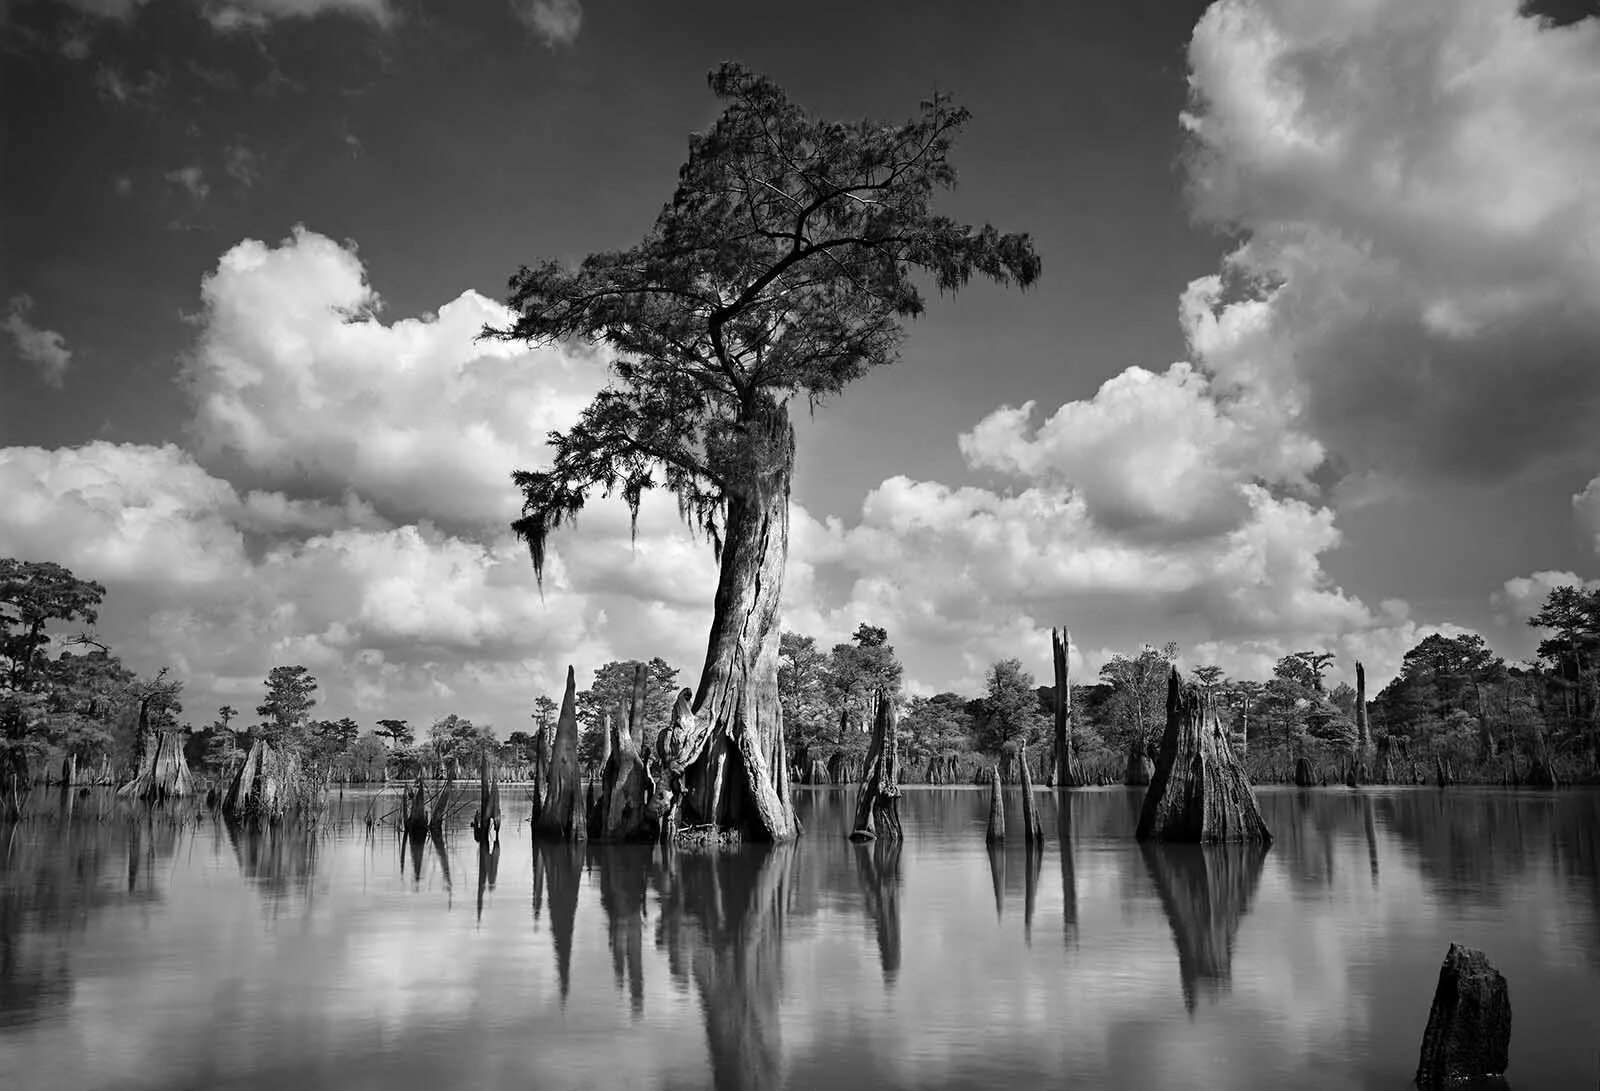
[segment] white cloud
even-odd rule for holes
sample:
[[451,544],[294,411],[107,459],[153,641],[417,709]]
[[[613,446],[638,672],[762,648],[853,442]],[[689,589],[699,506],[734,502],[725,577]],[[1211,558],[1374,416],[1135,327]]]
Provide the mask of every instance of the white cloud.
[[[394,13],[389,0],[207,0],[199,5],[210,24],[218,30],[264,27],[274,20],[311,18],[330,12],[367,18],[385,27],[392,21]],[[90,15],[106,18],[126,20],[134,16],[150,0],[59,0],[69,6]]]
[[513,12],[526,28],[543,40],[548,47],[571,45],[579,35],[582,22],[582,0],[510,0]]
[[26,294],[11,297],[3,324],[5,330],[10,334],[18,354],[35,366],[41,379],[49,386],[60,388],[71,361],[71,354],[62,335],[54,330],[36,328],[27,318],[33,307],[33,300]]
[[1322,460],[1321,446],[1305,437],[1285,432],[1255,404],[1238,398],[1224,405],[1215,398],[1204,375],[1186,363],[1177,363],[1159,375],[1134,366],[1105,383],[1092,400],[1067,403],[1029,434],[1034,403],[996,410],[959,438],[962,451],[974,466],[1072,484],[1091,519],[1107,530],[1155,538],[1207,536],[1234,529],[1249,517],[1248,484],[1267,483],[1309,490],[1308,476]]
[[373,316],[381,305],[353,248],[302,228],[275,247],[250,239],[231,248],[202,283],[202,333],[184,374],[196,402],[196,430],[205,451],[233,450],[249,465],[278,479],[352,489],[392,516],[505,526],[520,507],[508,475],[545,458],[544,435],[570,422],[606,378],[603,363],[591,355],[474,339],[484,325],[508,321],[506,308],[471,290],[441,307],[437,316],[402,319],[386,325]]
[[1572,501],[1580,527],[1591,535],[1596,552],[1600,554],[1600,474],[1591,479],[1583,490],[1573,496]]
[[689,543],[668,497],[648,497],[640,516],[640,553],[627,552],[628,522],[620,503],[597,508],[581,539],[557,542],[541,599],[524,548],[505,531],[482,539],[452,535],[426,522],[392,526],[353,495],[335,505],[258,491],[243,493],[174,447],[102,443],[75,448],[0,448],[0,555],[52,559],[109,588],[98,629],[135,669],[148,672],[169,664],[186,682],[189,713],[198,720],[223,701],[252,708],[268,668],[279,663],[305,663],[321,681],[324,709],[368,721],[395,713],[425,723],[452,710],[509,730],[520,725],[537,693],[554,691],[569,661],[585,676],[608,658],[662,655],[691,675],[699,669],[715,576],[708,547]]
[[163,176],[166,181],[184,190],[195,205],[202,204],[208,197],[210,188],[202,168],[196,165],[191,165],[166,172]]
[[1600,245],[1600,24],[1591,19],[1556,29],[1519,15],[1516,0],[1348,0],[1311,7],[1268,0],[1220,0],[1198,23],[1189,52],[1195,109],[1184,117],[1195,143],[1190,182],[1200,214],[1242,228],[1250,238],[1231,255],[1226,275],[1196,281],[1185,301],[1185,319],[1201,360],[1224,388],[1235,384],[1270,400],[1357,471],[1503,476],[1544,457],[1595,453],[1597,437],[1584,407],[1600,394]]

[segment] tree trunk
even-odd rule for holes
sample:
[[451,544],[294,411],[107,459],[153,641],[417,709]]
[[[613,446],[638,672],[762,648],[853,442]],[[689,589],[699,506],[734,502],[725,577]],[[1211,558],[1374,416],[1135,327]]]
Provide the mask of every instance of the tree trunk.
[[1208,693],[1191,687],[1185,692],[1175,669],[1169,675],[1167,723],[1156,768],[1145,798],[1136,834],[1138,840],[1165,840],[1195,842],[1249,841],[1268,842],[1272,840],[1243,767],[1224,736]]
[[118,796],[132,798],[151,803],[163,803],[169,798],[181,798],[193,794],[192,776],[184,756],[180,733],[163,731],[156,734],[149,746],[147,759],[133,779],[117,791]]
[[1124,775],[1124,784],[1128,786],[1146,786],[1152,783],[1152,764],[1146,752],[1146,745],[1142,737],[1136,737],[1131,743]]
[[475,839],[481,844],[487,844],[492,830],[494,841],[498,843],[501,821],[499,802],[499,779],[497,768],[491,777],[488,755],[485,751],[480,757],[480,796],[479,807],[472,824]]
[[896,839],[902,835],[898,815],[898,756],[897,713],[892,699],[884,691],[878,690],[873,735],[858,795],[854,828],[848,838],[853,841],[867,841],[879,836]]
[[1371,751],[1371,739],[1366,696],[1366,677],[1363,663],[1358,661],[1355,666],[1356,670],[1356,697],[1355,706],[1357,734],[1357,756],[1356,767],[1358,780],[1365,780],[1368,776],[1367,764]]
[[1071,685],[1067,654],[1071,635],[1064,628],[1059,634],[1052,628],[1052,646],[1055,682],[1054,707],[1054,731],[1053,768],[1049,786],[1059,788],[1080,787],[1084,781],[1076,759],[1074,732],[1071,716]]
[[1308,757],[1302,756],[1296,760],[1293,777],[1294,784],[1298,787],[1305,788],[1313,786],[1316,782],[1314,769]]
[[991,766],[990,773],[990,804],[988,822],[986,832],[986,842],[992,845],[1003,842],[1005,838],[1005,821],[1002,789],[998,768]]
[[1481,1086],[1502,1076],[1507,1068],[1512,1015],[1506,980],[1489,962],[1481,951],[1451,943],[1441,968],[1424,1035],[1414,1082],[1422,1089],[1463,1086]]
[[573,668],[569,665],[562,703],[550,760],[547,789],[534,826],[534,837],[542,839],[578,840],[586,836],[577,753],[578,731],[575,707],[575,676]]
[[647,677],[645,664],[641,663],[636,666],[630,712],[625,723],[620,716],[614,718],[608,745],[609,754],[603,770],[595,820],[591,824],[597,838],[609,841],[653,840],[659,831],[649,807],[654,794],[654,783],[639,752],[644,730],[644,700]]
[[1041,824],[1037,812],[1027,751],[1025,746],[1021,751],[1021,779],[1023,817],[1025,844],[1030,848],[1043,845]]
[[788,764],[777,684],[779,637],[778,615],[789,525],[789,490],[794,457],[794,435],[783,406],[761,408],[759,419],[744,421],[733,461],[740,479],[728,488],[719,577],[707,656],[693,708],[697,727],[683,736],[676,731],[662,746],[665,769],[669,772],[680,828],[698,825],[717,837],[756,841],[786,841],[799,833],[785,772]]

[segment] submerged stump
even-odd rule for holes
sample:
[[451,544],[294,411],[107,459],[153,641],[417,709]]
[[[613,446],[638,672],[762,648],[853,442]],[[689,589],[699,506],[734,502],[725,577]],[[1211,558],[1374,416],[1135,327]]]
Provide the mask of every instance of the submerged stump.
[[1021,787],[1023,795],[1022,807],[1025,844],[1030,847],[1043,845],[1042,830],[1033,791],[1033,786],[1026,747],[1021,749]]
[[873,735],[858,796],[854,827],[848,838],[853,841],[867,841],[879,836],[896,839],[901,837],[901,827],[898,815],[898,726],[897,713],[892,698],[880,688],[877,695]]
[[1420,1088],[1431,1089],[1498,1081],[1508,1066],[1511,1014],[1507,983],[1482,952],[1452,942],[1441,968],[1422,1044],[1415,1082]]
[[1002,789],[998,767],[990,766],[990,804],[986,835],[986,842],[992,845],[1003,842],[1005,838],[1005,822]]
[[586,838],[586,826],[577,753],[578,735],[575,676],[573,668],[569,666],[550,759],[545,793],[533,827],[534,837],[549,840],[576,840]]
[[1203,843],[1242,841],[1269,843],[1273,838],[1264,820],[1242,764],[1225,736],[1208,692],[1192,687],[1185,689],[1175,668],[1169,675],[1166,727],[1156,768],[1144,800],[1136,835],[1139,840],[1164,840]]
[[1317,782],[1315,772],[1311,763],[1307,757],[1302,756],[1297,759],[1293,776],[1294,784],[1298,787],[1305,788],[1314,786]]

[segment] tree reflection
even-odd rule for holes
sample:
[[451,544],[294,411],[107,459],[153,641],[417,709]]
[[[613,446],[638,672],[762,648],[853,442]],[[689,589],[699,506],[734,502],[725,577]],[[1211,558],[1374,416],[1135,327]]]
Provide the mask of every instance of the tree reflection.
[[315,873],[317,860],[318,834],[316,827],[308,823],[292,822],[265,824],[243,824],[229,820],[221,820],[242,875],[270,897],[280,897],[306,888]]
[[1057,792],[1056,799],[1058,845],[1062,878],[1063,914],[1063,934],[1064,944],[1069,947],[1076,947],[1078,926],[1077,915],[1077,896],[1073,850],[1071,797]]
[[896,981],[901,965],[901,931],[899,896],[902,885],[901,862],[902,841],[898,838],[887,838],[868,843],[853,843],[851,847],[856,863],[867,916],[874,927],[885,986],[892,986]]
[[537,868],[543,874],[555,953],[561,1001],[564,1005],[570,991],[573,938],[578,905],[584,849],[583,843],[562,841],[541,841],[536,844]]
[[643,932],[652,859],[654,848],[650,844],[593,845],[590,850],[599,875],[600,902],[607,919],[608,944],[611,952],[614,982],[619,991],[626,985],[630,1000],[630,1012],[635,1019],[642,1015],[644,1004]]
[[478,843],[478,876],[476,909],[477,919],[481,924],[485,890],[493,890],[497,879],[501,848],[499,838],[494,836],[492,843],[482,842]]
[[1264,846],[1248,843],[1199,845],[1147,842],[1140,845],[1146,866],[1153,880],[1176,942],[1185,1007],[1193,1013],[1200,991],[1212,997],[1227,992],[1231,984],[1231,964],[1236,935],[1257,890],[1267,850]]
[[661,911],[657,932],[657,945],[665,949],[672,974],[682,983],[692,976],[705,1015],[714,1086],[719,1089],[769,1088],[780,1085],[782,1052],[778,1008],[782,979],[782,939],[790,894],[795,845],[788,843],[711,852],[668,851],[656,873]]

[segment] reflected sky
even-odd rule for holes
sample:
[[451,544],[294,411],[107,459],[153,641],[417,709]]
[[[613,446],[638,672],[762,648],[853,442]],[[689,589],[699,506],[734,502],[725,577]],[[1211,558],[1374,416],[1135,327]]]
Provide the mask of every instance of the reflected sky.
[[142,815],[88,796],[0,832],[0,1085],[8,1088],[339,1087],[403,1089],[446,1086],[611,1087],[955,1087],[1021,1081],[1120,1087],[1408,1087],[1438,965],[1450,940],[1482,948],[1509,979],[1515,1018],[1509,1078],[1518,1087],[1595,1086],[1600,1072],[1600,792],[1262,790],[1262,808],[1278,839],[1269,850],[1136,845],[1138,791],[1039,792],[1045,847],[984,846],[985,790],[907,790],[904,845],[849,843],[852,790],[797,789],[806,835],[797,845],[726,853],[530,843],[525,812],[510,809],[498,849],[476,845],[467,830],[414,842],[360,823],[365,802],[351,798],[323,828],[244,832],[195,813]]

